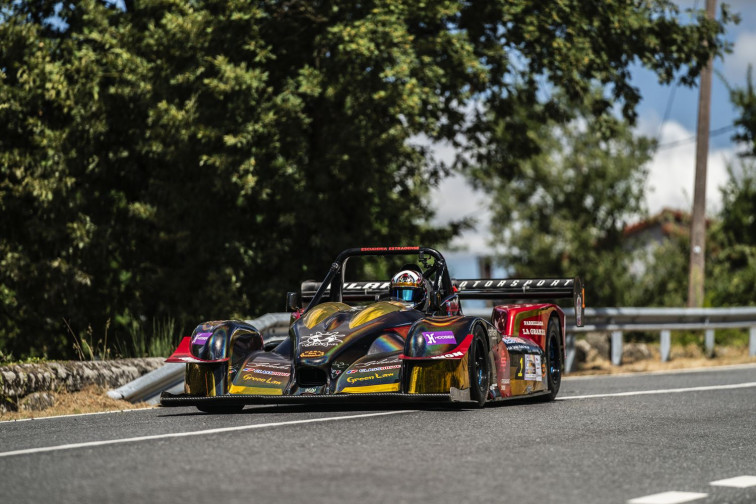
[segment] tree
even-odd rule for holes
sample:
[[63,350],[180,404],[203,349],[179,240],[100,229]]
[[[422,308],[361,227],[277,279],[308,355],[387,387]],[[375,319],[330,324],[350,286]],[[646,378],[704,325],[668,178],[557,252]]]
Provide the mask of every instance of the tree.
[[749,65],[747,73],[747,82],[744,88],[730,89],[730,98],[732,102],[739,111],[741,115],[734,121],[737,131],[733,139],[745,143],[746,151],[742,154],[747,157],[756,157],[756,95],[752,80],[752,66]]
[[712,256],[713,263],[709,277],[711,285],[711,303],[715,306],[739,306],[756,304],[756,164],[750,159],[739,164],[739,170],[728,165],[729,180],[722,190],[722,208],[717,224],[711,233],[716,248]]
[[[496,160],[504,148],[513,161],[537,153],[532,127],[548,117],[564,122],[568,108],[557,96],[542,97],[553,86],[564,90],[568,101],[579,101],[594,84],[603,85],[631,118],[639,93],[629,83],[628,66],[637,59],[667,81],[683,66],[690,81],[712,52],[721,54],[723,23],[703,20],[683,26],[671,1],[512,2],[304,1],[143,0],[119,3],[104,1],[0,1],[0,206],[4,215],[0,228],[0,345],[16,353],[71,354],[64,318],[77,333],[89,326],[101,332],[111,318],[116,333],[139,321],[171,316],[187,327],[202,319],[252,315],[281,309],[284,291],[295,289],[302,279],[319,276],[337,250],[358,244],[413,243],[444,244],[465,222],[440,229],[429,225],[428,191],[450,168],[435,160],[417,138],[458,142],[470,148],[470,161]],[[596,118],[610,115],[610,101],[594,101]],[[494,134],[502,126],[512,134],[505,143]]]
[[617,305],[626,301],[632,288],[631,266],[633,257],[623,237],[624,226],[642,214],[647,163],[653,150],[654,142],[644,137],[635,137],[628,124],[618,120],[612,127],[614,134],[611,138],[603,139],[601,124],[588,115],[565,125],[551,123],[544,125],[539,136],[539,148],[542,153],[520,164],[509,181],[499,178],[487,181],[484,187],[491,193],[493,241],[505,245],[500,260],[518,276],[526,277],[579,275],[585,280],[587,298],[593,306]]

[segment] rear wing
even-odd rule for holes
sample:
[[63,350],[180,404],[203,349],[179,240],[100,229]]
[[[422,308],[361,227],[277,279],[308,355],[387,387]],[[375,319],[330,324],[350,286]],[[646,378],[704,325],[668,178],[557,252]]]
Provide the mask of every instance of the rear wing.
[[[390,282],[386,281],[382,282],[377,282],[363,281],[361,282],[345,282],[342,288],[342,299],[345,301],[368,301],[375,300],[382,295],[387,295],[389,291],[389,286]],[[318,281],[304,281],[301,286],[301,297],[302,301],[308,301],[312,299],[322,283]],[[324,296],[330,296],[330,285],[324,292]]]
[[577,326],[582,327],[585,304],[583,283],[579,277],[573,278],[543,278],[521,279],[470,279],[454,280],[453,284],[458,294],[460,299],[498,299],[539,300],[572,298],[575,312]]
[[[574,278],[528,279],[464,279],[451,281],[460,299],[525,300],[572,299],[576,317],[576,326],[583,326],[583,317],[585,305],[583,284],[579,277]],[[381,295],[388,294],[389,282],[364,282],[345,282],[342,288],[342,300],[347,301],[369,301],[378,299]],[[304,281],[301,287],[301,296],[303,301],[312,299],[322,282],[314,281]],[[329,295],[331,289],[327,288],[324,294]]]

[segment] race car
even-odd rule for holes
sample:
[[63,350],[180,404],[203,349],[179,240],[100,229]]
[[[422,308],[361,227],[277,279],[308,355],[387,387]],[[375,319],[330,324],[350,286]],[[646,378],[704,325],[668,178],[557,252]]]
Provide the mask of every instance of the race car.
[[[553,300],[571,297],[578,327],[583,324],[584,292],[580,278],[482,279],[451,280],[443,254],[433,248],[400,246],[351,248],[339,253],[322,282],[304,281],[299,292],[289,292],[286,298],[291,317],[288,337],[271,348],[264,340],[260,330],[241,320],[212,321],[198,325],[190,337],[185,337],[167,362],[186,363],[185,393],[160,395],[163,407],[193,405],[205,412],[236,412],[248,404],[321,402],[430,401],[465,403],[479,407],[491,402],[527,397],[553,401],[559,391],[565,360],[565,313]],[[412,258],[388,281],[359,281],[352,277],[367,268],[348,268],[349,260],[357,264],[376,255],[395,263],[398,255]],[[493,305],[490,321],[480,317],[464,315],[460,301],[467,299],[517,300],[522,303]]]

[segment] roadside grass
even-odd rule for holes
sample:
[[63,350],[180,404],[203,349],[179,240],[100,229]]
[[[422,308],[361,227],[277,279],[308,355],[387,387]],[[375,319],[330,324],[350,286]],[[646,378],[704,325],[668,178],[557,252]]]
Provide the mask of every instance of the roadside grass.
[[146,403],[133,404],[123,400],[113,399],[108,396],[105,388],[98,386],[89,386],[78,392],[50,392],[55,400],[54,405],[42,411],[27,411],[23,410],[0,413],[0,421],[18,420],[53,416],[112,411],[119,411],[137,409],[150,408],[154,406]]
[[633,362],[627,362],[615,367],[608,359],[599,358],[565,376],[573,376],[643,372],[704,368],[742,364],[756,364],[756,357],[750,356],[748,346],[730,346],[716,345],[713,357],[707,357],[698,343],[675,344],[674,339],[670,351],[670,359],[666,362],[662,362],[659,343],[648,345],[651,357]]

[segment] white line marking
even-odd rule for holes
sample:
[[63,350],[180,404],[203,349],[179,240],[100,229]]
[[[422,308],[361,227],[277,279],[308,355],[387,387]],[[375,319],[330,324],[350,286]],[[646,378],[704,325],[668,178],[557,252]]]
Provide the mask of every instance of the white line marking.
[[636,391],[617,393],[600,394],[559,397],[555,400],[567,400],[612,397],[632,396],[691,392],[699,391],[720,390],[736,389],[745,388],[756,387],[756,382],[747,382],[745,383],[725,385],[705,386],[685,388],[640,391]]
[[189,432],[173,433],[127,438],[98,441],[26,449],[4,452],[0,452],[0,458],[18,455],[57,451],[88,447],[100,446],[159,439],[175,438],[204,435],[237,431],[292,425],[333,421],[380,416],[414,412],[417,410],[400,410],[385,412],[342,416],[280,422],[211,429]]
[[677,504],[691,501],[707,497],[707,494],[703,493],[671,491],[636,498],[628,501],[628,504]]
[[599,374],[572,376],[568,374],[562,379],[566,381],[581,380],[587,380],[603,378],[623,378],[631,376],[646,376],[657,375],[678,374],[699,373],[736,370],[744,370],[756,368],[756,364],[752,363],[747,363],[743,364],[739,364],[693,368],[685,368],[665,370],[638,372],[632,371],[608,374]]
[[710,483],[710,485],[717,486],[731,487],[738,488],[746,488],[756,486],[756,476],[743,475],[745,476],[742,476],[726,479],[715,481]]

